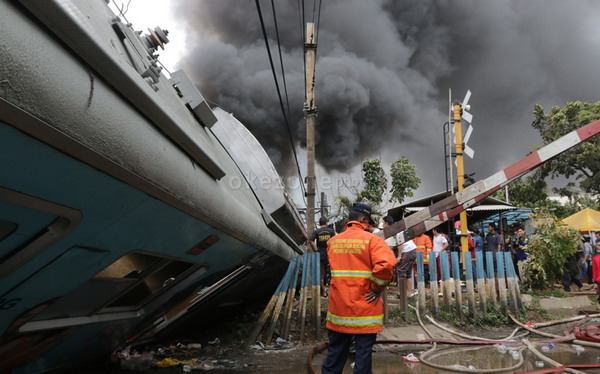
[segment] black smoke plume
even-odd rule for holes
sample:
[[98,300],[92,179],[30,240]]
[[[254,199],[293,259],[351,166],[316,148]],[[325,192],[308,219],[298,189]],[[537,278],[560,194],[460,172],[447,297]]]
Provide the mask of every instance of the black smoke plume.
[[[597,67],[600,60],[600,1],[531,0],[494,1],[469,0],[323,0],[319,26],[316,79],[317,127],[317,161],[329,171],[344,171],[368,157],[381,157],[388,163],[404,155],[416,164],[426,192],[441,191],[444,185],[442,124],[448,119],[448,88],[452,89],[454,99],[462,100],[467,88],[472,90],[471,104],[475,131],[469,143],[475,150],[475,160],[467,160],[467,172],[477,172],[476,178],[483,178],[526,155],[540,140],[530,126],[533,103],[540,103],[546,107],[574,100],[597,101],[600,97]],[[177,12],[187,25],[190,49],[181,64],[193,78],[205,96],[235,114],[259,139],[282,172],[293,173],[291,152],[254,1],[228,0],[179,0]],[[304,96],[303,37],[297,1],[275,1],[291,114],[293,136],[301,145],[306,133],[302,111]],[[271,3],[263,0],[261,4],[274,58],[279,67]],[[312,21],[313,2],[306,0],[305,21]]]

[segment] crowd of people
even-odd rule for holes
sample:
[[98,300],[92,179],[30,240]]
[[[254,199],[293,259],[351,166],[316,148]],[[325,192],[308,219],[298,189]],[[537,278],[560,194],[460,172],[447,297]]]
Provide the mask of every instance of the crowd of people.
[[[442,254],[460,250],[460,233],[452,232],[448,235],[440,226],[431,231],[432,237],[425,233],[401,244],[395,236],[385,240],[373,233],[393,225],[395,220],[390,216],[382,218],[382,226],[378,227],[371,217],[371,206],[358,202],[351,207],[347,223],[338,235],[330,226],[325,216],[319,220],[320,227],[313,232],[309,238],[310,245],[321,255],[321,282],[322,296],[326,298],[329,287],[329,299],[326,326],[329,338],[328,355],[322,366],[322,373],[342,373],[351,345],[355,345],[356,352],[354,373],[371,373],[371,352],[377,333],[383,330],[383,303],[379,301],[382,292],[391,281],[398,280],[399,293],[406,291],[408,298],[417,294],[412,288],[413,282],[408,281],[414,274],[416,253],[423,253],[426,281],[430,266],[437,266],[437,274],[441,274],[439,259]],[[476,280],[475,258],[477,252],[492,253],[493,269],[497,272],[496,252],[510,252],[517,276],[521,277],[523,264],[528,260],[529,237],[522,226],[513,226],[501,235],[493,222],[486,227],[486,235],[475,228],[467,234],[467,238],[474,278]],[[600,232],[596,232],[594,248],[588,235],[582,238],[582,245],[568,258],[562,280],[564,289],[570,291],[571,282],[582,288],[583,281],[598,284],[598,300],[600,304]],[[428,257],[431,252],[437,253],[437,264],[431,264]]]

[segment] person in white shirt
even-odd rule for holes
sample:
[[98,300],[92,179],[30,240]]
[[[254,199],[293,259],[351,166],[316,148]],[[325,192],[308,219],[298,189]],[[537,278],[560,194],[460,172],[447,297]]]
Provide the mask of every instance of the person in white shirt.
[[440,254],[444,254],[449,245],[448,241],[444,235],[436,228],[432,229],[433,235],[433,252],[437,254],[436,261],[437,276],[438,280],[442,280],[441,279]]
[[441,252],[446,250],[449,246],[448,241],[442,233],[435,228],[433,230],[434,237],[433,238],[433,251],[437,253]]

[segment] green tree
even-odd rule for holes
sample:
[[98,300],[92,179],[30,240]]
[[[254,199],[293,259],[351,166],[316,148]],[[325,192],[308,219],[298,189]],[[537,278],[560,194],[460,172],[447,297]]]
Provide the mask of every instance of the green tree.
[[578,244],[579,234],[565,225],[555,216],[546,212],[538,212],[531,215],[533,225],[536,229],[536,233],[531,236],[527,248],[529,255],[528,260],[524,264],[523,273],[524,285],[535,290],[542,290],[557,282],[561,278],[566,261],[569,256],[574,255]]
[[[509,198],[509,202],[513,205],[520,208],[539,208],[546,204],[546,200],[548,199],[547,188],[547,184],[537,172],[535,175],[523,177],[514,181],[508,185]],[[504,190],[502,189],[492,194],[492,197],[502,200],[505,200]]]
[[362,191],[362,198],[373,205],[377,206],[382,203],[383,199],[382,196],[386,189],[387,184],[387,180],[385,172],[381,164],[381,161],[377,159],[372,159],[364,162],[363,161],[362,168],[364,188]]
[[[388,180],[380,160],[376,159],[370,159],[362,163],[362,168],[363,190],[347,187],[354,197],[341,195],[336,197],[334,204],[336,208],[338,216],[347,217],[350,209],[355,201],[369,203],[372,207],[374,216],[381,215],[380,206],[383,201],[383,195],[387,188]],[[396,201],[400,203],[407,197],[413,196],[413,190],[417,189],[420,184],[421,180],[416,174],[416,167],[403,157],[392,164],[391,169],[392,186],[390,202]]]
[[568,195],[569,200],[563,207],[565,215],[560,218],[564,218],[580,211],[588,207],[596,210],[600,210],[600,199],[591,196],[587,194],[571,193],[573,194]]
[[[548,176],[553,178],[559,176],[573,178],[579,182],[579,187],[584,191],[589,193],[600,194],[600,137],[597,136],[563,153],[554,159],[545,163],[540,169],[542,179]],[[596,120],[600,119],[600,102],[593,103],[569,102],[563,107],[553,107],[550,113],[546,114],[541,105],[536,104],[533,111],[535,118],[532,125],[540,134],[543,140],[542,146],[548,144],[566,134]]]
[[413,191],[419,187],[421,180],[416,173],[416,166],[410,163],[407,158],[403,157],[392,164],[390,173],[392,189],[390,190],[391,194],[390,202],[395,202],[402,203],[406,197],[413,197]]

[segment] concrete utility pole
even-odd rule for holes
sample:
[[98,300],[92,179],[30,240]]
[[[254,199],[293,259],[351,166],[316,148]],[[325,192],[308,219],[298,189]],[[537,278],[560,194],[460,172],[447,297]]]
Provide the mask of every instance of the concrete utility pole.
[[[461,103],[456,100],[453,104],[453,116],[455,129],[457,172],[458,183],[457,184],[458,191],[462,191],[464,188],[464,178],[465,176],[463,160],[463,144],[461,123],[462,107]],[[462,252],[468,252],[468,241],[467,236],[468,232],[467,225],[467,214],[465,209],[460,214],[461,240],[461,246]]]
[[306,100],[304,104],[304,111],[307,122],[307,175],[306,179],[307,215],[307,231],[310,235],[315,228],[315,155],[315,140],[314,135],[317,110],[315,103],[314,89],[315,81],[316,44],[314,23],[307,23],[305,47],[306,73]]

